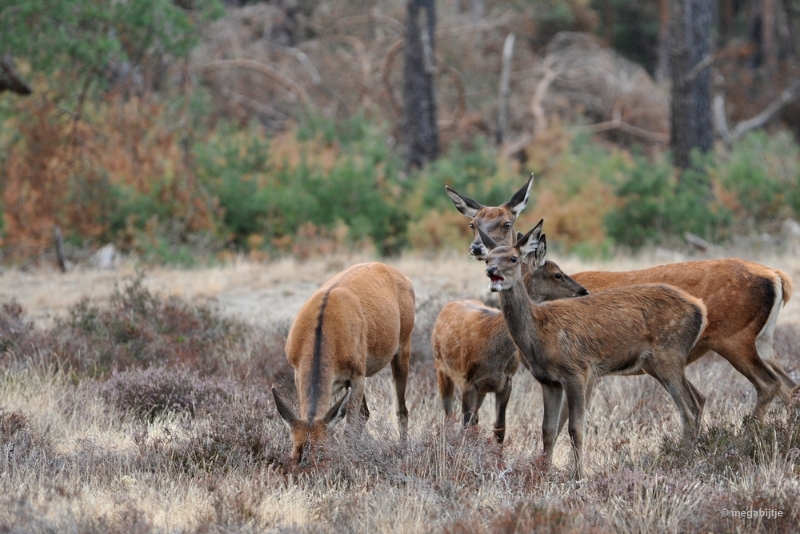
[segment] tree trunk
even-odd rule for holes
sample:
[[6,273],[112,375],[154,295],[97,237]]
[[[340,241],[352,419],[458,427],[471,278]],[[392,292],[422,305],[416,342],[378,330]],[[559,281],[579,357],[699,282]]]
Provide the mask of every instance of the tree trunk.
[[659,24],[657,51],[657,59],[655,71],[655,81],[659,84],[666,82],[669,75],[669,63],[670,49],[669,40],[670,10],[669,0],[658,0]]
[[[402,128],[406,153],[407,169],[420,168],[438,157],[439,144],[438,137],[437,115],[434,86],[434,34],[436,21],[435,0],[408,0],[408,14],[406,38],[403,95],[404,99],[404,119]],[[423,10],[426,16],[421,16]]]
[[761,33],[762,37],[762,48],[764,63],[767,69],[767,73],[769,77],[774,76],[777,70],[778,56],[776,37],[776,4],[777,0],[762,0],[762,15],[761,19],[762,29]]
[[[712,148],[713,138],[711,103],[711,78],[708,58],[711,52],[711,40],[712,8],[710,0],[671,0],[671,45],[670,68],[672,82],[671,97],[671,138],[670,142],[673,152],[674,164],[681,168],[687,168],[691,164],[690,155],[693,148],[705,153]],[[698,66],[702,61],[706,64]]]

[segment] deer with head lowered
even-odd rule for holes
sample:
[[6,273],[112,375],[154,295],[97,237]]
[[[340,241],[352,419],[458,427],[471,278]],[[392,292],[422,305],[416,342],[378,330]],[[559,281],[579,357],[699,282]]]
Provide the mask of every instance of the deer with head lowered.
[[[346,416],[349,421],[360,425],[370,416],[364,392],[365,378],[373,375],[390,363],[396,392],[401,439],[406,440],[408,420],[405,396],[415,312],[415,295],[411,281],[396,269],[382,263],[372,262],[355,265],[335,276],[318,289],[300,309],[290,329],[285,348],[288,360],[295,369],[295,383],[300,405],[299,415],[295,414],[273,386],[272,391],[278,412],[290,431],[293,443],[292,459],[300,463],[309,447],[324,440],[330,428]],[[343,388],[345,395],[330,407],[334,395]]]
[[511,337],[518,348],[521,361],[541,384],[547,399],[542,426],[545,461],[551,463],[564,391],[569,412],[569,433],[572,441],[578,478],[583,478],[583,439],[586,387],[592,377],[614,374],[626,375],[642,371],[656,378],[672,398],[682,419],[684,439],[693,440],[699,429],[705,398],[686,378],[684,371],[687,357],[706,324],[706,311],[702,301],[677,288],[661,284],[646,284],[613,289],[581,297],[537,304],[529,297],[522,280],[522,263],[532,253],[529,269],[534,271],[543,265],[546,252],[546,238],[538,235],[542,222],[511,246],[497,244],[479,228],[479,235],[487,250],[486,273],[490,280],[489,290],[500,293],[501,310]]
[[[788,302],[793,292],[793,283],[785,272],[748,261],[732,258],[674,263],[641,270],[624,272],[590,271],[573,274],[574,279],[593,294],[607,289],[645,283],[664,283],[677,287],[702,300],[707,307],[708,325],[690,354],[687,363],[692,363],[711,351],[716,352],[730,363],[754,385],[757,395],[753,415],[758,420],[763,419],[772,400],[777,394],[788,408],[792,403],[792,397],[798,386],[776,360],[773,348],[774,333],[779,312]],[[512,228],[520,211],[527,203],[533,176],[531,175],[525,187],[513,195],[510,201],[498,207],[487,207],[448,188],[447,192],[459,211],[470,218],[472,227],[480,222],[482,230],[498,243],[511,245],[515,233],[507,228],[509,221]],[[523,195],[525,202],[514,203]],[[478,254],[472,254],[477,259],[484,259]],[[470,252],[476,249],[474,240]]]
[[[461,388],[463,426],[478,424],[478,412],[487,393],[495,394],[496,419],[494,426],[494,434],[497,441],[503,443],[505,435],[505,414],[512,388],[512,378],[518,367],[517,349],[508,332],[501,312],[476,300],[453,301],[444,306],[436,319],[431,336],[431,341],[439,391],[446,417],[453,415],[453,400],[456,385]],[[584,288],[562,272],[556,264],[546,261],[525,280],[531,292],[536,295],[537,302],[574,297],[589,294]]]

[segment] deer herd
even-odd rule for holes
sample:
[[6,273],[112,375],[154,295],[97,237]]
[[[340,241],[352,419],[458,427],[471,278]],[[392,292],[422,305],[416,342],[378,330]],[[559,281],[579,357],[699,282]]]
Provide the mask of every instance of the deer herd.
[[[446,417],[453,417],[455,388],[460,388],[463,426],[478,424],[478,412],[487,393],[495,394],[494,438],[502,444],[506,433],[506,409],[511,395],[513,378],[520,362],[541,385],[543,405],[542,438],[545,464],[551,465],[556,438],[566,423],[572,444],[576,478],[585,478],[582,459],[585,411],[597,379],[606,375],[632,375],[645,373],[655,378],[672,398],[682,422],[684,441],[693,442],[701,426],[705,397],[686,377],[684,368],[712,350],[724,358],[752,383],[757,393],[753,417],[762,420],[776,394],[788,408],[798,386],[776,360],[772,345],[778,314],[791,296],[793,284],[785,272],[735,258],[675,263],[629,272],[592,271],[568,275],[547,258],[543,220],[525,234],[515,232],[514,225],[529,199],[534,176],[502,206],[484,206],[446,186],[446,192],[460,213],[470,218],[474,239],[469,248],[472,258],[485,262],[490,291],[499,293],[500,310],[476,300],[454,301],[443,306],[430,335],[439,392]],[[364,391],[365,379],[391,363],[401,440],[407,438],[408,412],[405,401],[416,299],[411,281],[394,267],[375,262],[354,265],[326,282],[301,308],[287,336],[286,355],[294,370],[300,412],[296,415],[273,386],[272,392],[279,415],[291,432],[294,460],[301,463],[310,447],[324,440],[332,426],[343,419],[359,430],[370,415]],[[344,394],[334,403],[333,398],[344,389]]]

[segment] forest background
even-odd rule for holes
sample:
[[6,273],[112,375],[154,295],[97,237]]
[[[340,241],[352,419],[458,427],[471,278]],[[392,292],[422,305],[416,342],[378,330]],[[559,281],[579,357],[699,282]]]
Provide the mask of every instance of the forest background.
[[[545,217],[554,249],[594,258],[649,245],[728,243],[741,239],[768,241],[796,232],[800,204],[800,106],[797,102],[798,5],[792,0],[634,2],[627,0],[330,1],[152,0],[113,3],[69,0],[16,2],[0,0],[0,56],[0,260],[7,265],[54,259],[59,231],[67,261],[80,262],[105,243],[147,262],[191,265],[245,253],[258,260],[290,254],[300,258],[354,248],[391,256],[404,250],[433,251],[464,240],[469,228],[444,194],[444,184],[485,202],[502,202],[534,172],[534,195],[519,228]],[[693,151],[690,164],[673,165],[675,136],[670,140],[670,100],[675,90],[670,18],[682,4],[707,7],[710,50],[677,85],[706,76],[713,105],[712,146]],[[431,80],[435,154],[417,162],[405,131],[409,55],[405,51],[411,19],[423,25],[424,67]],[[433,18],[409,18],[410,9],[432,9]]]

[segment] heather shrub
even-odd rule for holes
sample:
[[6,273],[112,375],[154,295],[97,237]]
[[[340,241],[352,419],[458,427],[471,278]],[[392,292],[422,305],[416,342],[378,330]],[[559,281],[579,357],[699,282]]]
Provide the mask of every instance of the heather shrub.
[[23,340],[27,339],[34,330],[34,326],[33,322],[26,319],[24,310],[21,304],[13,298],[11,301],[0,304],[0,355],[9,351],[17,349],[23,344]]
[[800,462],[800,421],[796,417],[784,418],[770,413],[762,423],[746,415],[740,425],[712,417],[711,422],[700,434],[696,447],[682,442],[678,442],[666,437],[661,441],[660,454],[657,464],[670,468],[679,468],[689,465],[699,467],[694,460],[703,458],[703,472],[709,475],[740,471],[750,465],[767,465],[776,460],[783,462],[788,466],[797,466]]
[[0,477],[17,468],[23,468],[24,466],[41,465],[54,456],[52,443],[50,437],[37,429],[32,424],[29,416],[20,411],[7,411],[0,406]]
[[146,367],[153,364],[164,365],[182,364],[195,366],[208,374],[214,373],[222,364],[219,354],[225,352],[243,341],[245,333],[244,326],[222,316],[217,309],[204,305],[191,306],[177,298],[160,299],[149,292],[143,285],[143,276],[139,275],[123,287],[117,287],[104,309],[85,300],[73,307],[66,318],[58,320],[52,332],[55,342],[54,352],[57,360],[75,370],[101,376],[114,370],[123,370],[133,367]]
[[121,372],[114,372],[110,378],[100,386],[100,393],[107,401],[120,410],[130,412],[141,418],[153,421],[155,417],[165,412],[187,413],[193,416],[201,405],[214,404],[224,401],[230,393],[231,385],[220,381],[200,377],[196,371],[176,368],[151,367],[144,370],[137,369]]
[[[185,429],[187,436],[183,438],[150,437],[150,427],[142,425],[133,437],[139,449],[141,462],[147,465],[158,465],[167,464],[178,471],[192,475],[203,473],[248,469],[261,465],[282,464],[287,461],[288,435],[281,424],[279,429],[269,422],[275,418],[274,405],[270,395],[264,391],[251,389],[243,390],[231,387],[226,390],[226,396],[210,396],[202,406],[195,421],[186,425]],[[277,430],[282,432],[276,440]]]

